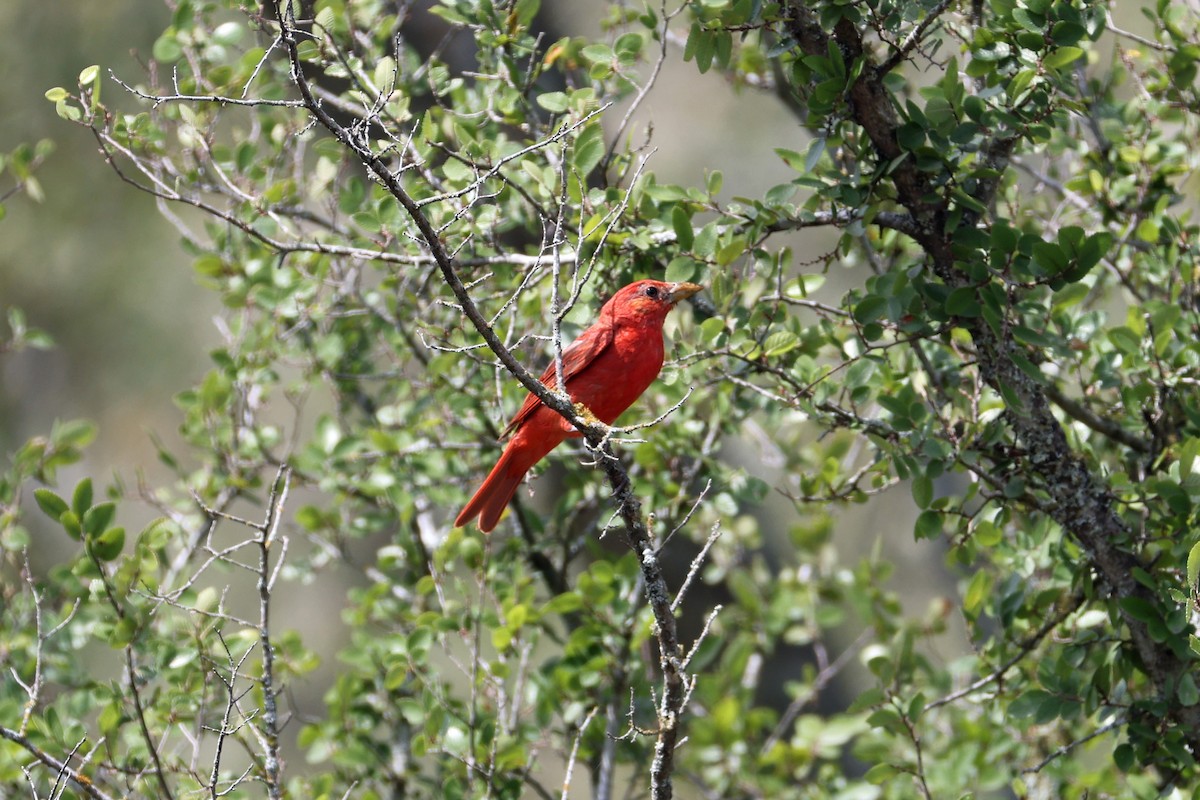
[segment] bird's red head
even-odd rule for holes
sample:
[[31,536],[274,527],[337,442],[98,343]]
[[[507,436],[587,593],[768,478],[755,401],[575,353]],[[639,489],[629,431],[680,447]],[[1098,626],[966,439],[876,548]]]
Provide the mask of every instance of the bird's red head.
[[611,315],[624,322],[656,322],[660,325],[672,307],[680,301],[693,296],[703,289],[700,285],[685,282],[671,283],[654,280],[641,280],[630,284],[617,291],[605,305],[601,312],[601,316]]

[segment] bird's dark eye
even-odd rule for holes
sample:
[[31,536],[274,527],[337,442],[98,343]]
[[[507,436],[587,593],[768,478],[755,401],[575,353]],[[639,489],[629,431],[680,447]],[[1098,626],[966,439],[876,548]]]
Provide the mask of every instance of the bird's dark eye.
[[645,295],[653,299],[657,299],[660,293],[658,287],[650,285],[645,288]]

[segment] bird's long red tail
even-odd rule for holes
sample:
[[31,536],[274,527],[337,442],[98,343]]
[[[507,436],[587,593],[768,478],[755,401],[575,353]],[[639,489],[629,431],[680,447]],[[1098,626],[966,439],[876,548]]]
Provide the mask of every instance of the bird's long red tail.
[[455,519],[455,527],[463,526],[478,516],[480,530],[485,533],[493,530],[528,470],[553,448],[537,448],[531,451],[528,447],[514,446],[515,440],[510,443],[478,490]]

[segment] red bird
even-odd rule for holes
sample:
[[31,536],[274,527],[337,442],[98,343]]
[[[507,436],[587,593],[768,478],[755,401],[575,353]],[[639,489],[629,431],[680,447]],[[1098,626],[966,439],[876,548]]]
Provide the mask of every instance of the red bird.
[[[648,388],[661,371],[664,355],[662,328],[667,314],[676,303],[697,294],[703,287],[692,283],[668,283],[644,279],[623,287],[601,308],[599,319],[562,352],[562,372],[571,401],[583,404],[601,423],[610,424]],[[480,488],[457,516],[454,526],[462,526],[478,516],[480,531],[492,531],[528,470],[566,438],[581,436],[563,417],[530,393],[503,433],[516,432]],[[550,389],[557,387],[555,365],[551,362],[540,379]]]

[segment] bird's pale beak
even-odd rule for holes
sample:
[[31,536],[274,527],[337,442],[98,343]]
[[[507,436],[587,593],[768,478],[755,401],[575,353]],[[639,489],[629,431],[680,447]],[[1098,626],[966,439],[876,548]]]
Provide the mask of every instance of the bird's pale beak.
[[669,293],[670,301],[673,305],[683,300],[691,297],[702,291],[704,287],[695,283],[685,282],[670,284]]

